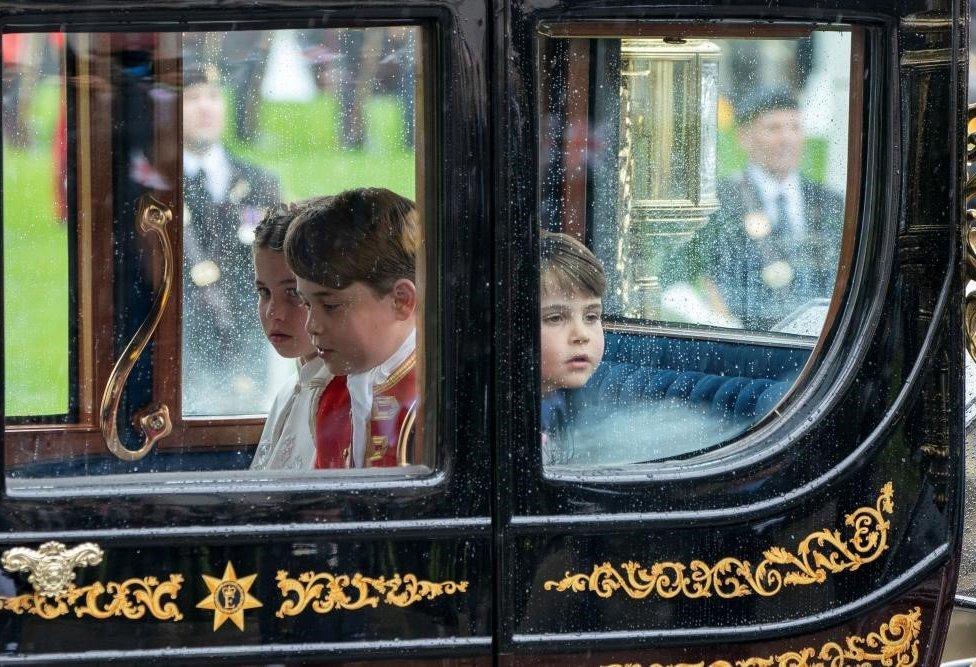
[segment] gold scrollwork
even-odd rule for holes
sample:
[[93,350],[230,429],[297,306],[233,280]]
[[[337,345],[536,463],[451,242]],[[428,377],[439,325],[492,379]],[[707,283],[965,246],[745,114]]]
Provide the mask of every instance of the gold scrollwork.
[[884,516],[894,511],[892,482],[884,484],[874,506],[860,507],[845,517],[845,525],[854,530],[845,540],[838,530],[823,529],[806,536],[799,544],[794,553],[782,547],[771,547],[763,553],[764,559],[754,567],[749,561],[731,557],[722,558],[713,565],[696,559],[687,565],[680,562],[657,562],[646,568],[634,561],[621,564],[622,572],[608,562],[594,566],[591,573],[567,573],[561,580],[549,580],[544,583],[545,590],[583,592],[588,590],[606,599],[620,590],[633,599],[644,599],[655,594],[662,598],[684,596],[688,598],[720,597],[733,598],[754,594],[765,596],[775,596],[783,587],[824,583],[828,575],[856,569],[877,559],[888,547],[888,533],[890,525]]
[[457,582],[452,581],[434,582],[423,580],[412,574],[401,575],[395,574],[389,579],[384,577],[370,578],[358,573],[351,575],[337,575],[325,572],[306,572],[299,574],[297,579],[290,577],[287,571],[282,570],[277,573],[278,586],[285,599],[276,613],[279,618],[300,615],[310,604],[314,613],[325,614],[339,609],[356,610],[366,607],[376,608],[380,603],[400,607],[407,607],[421,600],[431,600],[442,595],[452,595],[459,592],[466,592],[469,582],[465,581]]
[[[894,615],[876,631],[863,636],[847,636],[843,643],[827,642],[818,648],[808,647],[766,657],[753,657],[737,660],[716,660],[709,662],[681,663],[667,667],[722,667],[845,667],[852,664],[861,667],[915,667],[919,658],[919,638],[921,631],[921,611],[918,606],[906,613]],[[601,667],[643,667],[641,663],[610,663]],[[657,663],[651,663],[646,667],[665,667]]]
[[54,597],[65,590],[75,580],[75,568],[96,565],[102,561],[104,554],[101,548],[93,543],[83,543],[69,549],[63,543],[50,541],[43,544],[36,550],[25,547],[15,547],[4,551],[0,557],[0,564],[6,570],[12,572],[29,572],[28,581],[41,596]]
[[30,614],[49,620],[65,615],[72,609],[78,617],[90,616],[97,619],[107,619],[118,615],[134,621],[145,617],[147,613],[159,620],[181,621],[183,616],[175,602],[183,581],[182,575],[172,573],[167,581],[160,582],[156,577],[132,578],[119,582],[95,583],[79,587],[71,584],[63,591],[52,597],[37,593],[8,597],[0,597],[0,609],[19,614]]

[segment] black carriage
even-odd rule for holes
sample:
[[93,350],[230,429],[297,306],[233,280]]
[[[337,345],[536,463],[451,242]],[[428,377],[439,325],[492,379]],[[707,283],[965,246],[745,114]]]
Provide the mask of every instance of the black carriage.
[[[507,665],[935,665],[941,657],[955,598],[957,657],[972,656],[973,554],[964,548],[964,282],[972,251],[965,238],[967,8],[959,2],[584,2],[444,0],[277,2],[8,2],[0,4],[3,39],[3,493],[0,503],[0,660],[24,663],[174,662]],[[384,186],[417,201],[421,223],[418,288],[423,306],[417,329],[419,408],[412,447],[395,466],[318,470],[252,469],[267,406],[293,369],[274,356],[257,325],[249,255],[256,223],[270,205],[362,186]],[[554,232],[582,242],[605,268],[600,354],[581,386],[546,385],[539,246]],[[215,86],[219,120],[188,104],[199,79]]]

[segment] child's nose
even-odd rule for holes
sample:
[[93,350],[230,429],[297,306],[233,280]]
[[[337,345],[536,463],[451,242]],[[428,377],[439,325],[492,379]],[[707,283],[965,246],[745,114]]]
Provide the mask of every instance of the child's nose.
[[268,318],[274,320],[279,320],[283,319],[283,310],[273,297],[271,297],[266,308],[266,313]]
[[579,320],[574,320],[571,335],[572,341],[575,343],[586,343],[589,339],[589,333],[583,322]]
[[305,328],[306,332],[311,335],[317,333],[315,325],[310,311],[306,314]]

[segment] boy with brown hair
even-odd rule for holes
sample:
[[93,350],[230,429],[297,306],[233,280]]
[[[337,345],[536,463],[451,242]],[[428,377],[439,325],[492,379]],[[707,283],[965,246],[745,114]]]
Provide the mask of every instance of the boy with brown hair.
[[602,265],[592,252],[582,243],[566,234],[543,231],[541,245],[540,285],[541,339],[541,378],[543,399],[557,389],[579,388],[585,385],[602,359],[604,350],[604,335],[602,325],[602,300],[606,287],[606,279]]
[[384,188],[363,188],[342,192],[320,205],[308,208],[290,225],[285,241],[286,260],[297,277],[297,288],[308,310],[307,330],[319,355],[336,376],[322,393],[315,419],[316,468],[382,467],[406,464],[418,400],[415,347],[418,294],[416,283],[416,259],[420,244],[419,220],[413,202]]
[[572,442],[565,442],[568,424],[578,417],[578,412],[590,402],[577,394],[591,378],[602,361],[604,350],[604,335],[602,321],[602,300],[606,287],[605,273],[599,260],[584,244],[566,234],[543,231],[541,241],[540,284],[540,363],[542,442],[545,461],[552,463],[571,457]]

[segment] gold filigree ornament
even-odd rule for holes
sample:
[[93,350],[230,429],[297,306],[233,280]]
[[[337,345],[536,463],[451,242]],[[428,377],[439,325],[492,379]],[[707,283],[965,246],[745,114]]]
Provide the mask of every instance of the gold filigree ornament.
[[[827,642],[818,648],[808,647],[766,657],[753,657],[737,660],[720,659],[708,662],[682,663],[666,667],[763,667],[845,667],[849,666],[866,667],[914,667],[919,661],[919,637],[921,633],[921,611],[918,606],[906,613],[894,615],[876,631],[863,636],[856,635],[846,637],[843,643]],[[601,667],[644,667],[641,662],[607,664]],[[650,663],[646,667],[665,667],[657,663]]]
[[175,601],[184,578],[178,574],[171,574],[168,580],[161,582],[155,577],[131,578],[121,582],[95,583],[80,587],[71,584],[63,591],[54,596],[48,596],[36,593],[10,597],[0,597],[0,608],[14,613],[35,615],[46,620],[54,619],[69,613],[73,609],[78,618],[89,616],[101,620],[120,616],[130,620],[137,620],[149,615],[161,621],[180,621],[183,617]]
[[793,552],[781,547],[772,547],[763,552],[763,559],[754,567],[749,561],[731,557],[722,558],[712,565],[700,560],[694,560],[689,563],[662,561],[647,567],[635,562],[622,563],[620,570],[608,562],[594,566],[591,573],[566,573],[562,580],[549,580],[544,583],[545,590],[583,592],[588,590],[606,599],[620,590],[633,599],[644,599],[654,595],[664,599],[682,596],[689,598],[705,598],[715,595],[722,598],[734,598],[755,594],[768,597],[778,594],[784,587],[822,584],[828,575],[855,570],[877,559],[888,547],[889,522],[884,517],[894,511],[892,482],[883,486],[874,506],[860,507],[845,517],[845,525],[851,530],[845,539],[838,530],[823,529],[806,536]]
[[300,615],[310,604],[314,613],[325,614],[339,609],[356,610],[366,607],[376,608],[380,603],[400,607],[407,607],[421,600],[431,600],[442,595],[452,595],[459,592],[467,592],[469,581],[456,582],[452,581],[434,582],[420,579],[412,574],[401,575],[395,574],[389,579],[384,577],[372,578],[356,573],[351,576],[320,572],[303,572],[296,579],[290,577],[287,571],[282,570],[277,573],[278,586],[285,599],[276,613],[279,618]]

